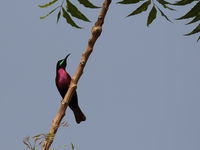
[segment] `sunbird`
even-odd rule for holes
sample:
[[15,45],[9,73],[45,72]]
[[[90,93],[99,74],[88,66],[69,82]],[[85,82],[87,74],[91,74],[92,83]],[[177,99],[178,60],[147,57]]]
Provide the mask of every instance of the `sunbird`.
[[[59,92],[63,99],[65,95],[68,90],[70,83],[71,79],[70,75],[66,72],[67,60],[67,59],[70,54],[68,54],[65,58],[60,60],[57,62],[56,71],[56,76],[55,80],[57,88]],[[80,108],[78,104],[78,99],[77,92],[75,91],[69,104],[69,106],[73,112],[75,117],[75,119],[78,124],[82,121],[85,121],[86,119],[85,115],[83,113]]]

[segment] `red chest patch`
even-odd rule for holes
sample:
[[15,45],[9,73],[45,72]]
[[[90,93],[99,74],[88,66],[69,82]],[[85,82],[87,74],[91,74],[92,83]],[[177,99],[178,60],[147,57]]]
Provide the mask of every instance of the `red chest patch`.
[[64,89],[68,88],[71,80],[71,78],[67,72],[62,68],[58,70],[58,73],[56,79],[57,87],[60,89]]

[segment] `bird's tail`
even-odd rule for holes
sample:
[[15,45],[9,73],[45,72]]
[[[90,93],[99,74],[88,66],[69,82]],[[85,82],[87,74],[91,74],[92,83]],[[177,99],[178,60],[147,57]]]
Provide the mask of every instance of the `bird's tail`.
[[73,108],[73,112],[77,123],[79,124],[81,121],[85,121],[86,119],[85,115],[84,115],[79,106],[75,108]]

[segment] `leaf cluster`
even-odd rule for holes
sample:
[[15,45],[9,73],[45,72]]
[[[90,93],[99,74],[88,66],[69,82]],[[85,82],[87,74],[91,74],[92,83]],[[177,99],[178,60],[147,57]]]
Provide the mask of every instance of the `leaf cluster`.
[[[24,138],[23,141],[23,142],[25,145],[27,149],[32,150],[38,150],[42,148],[42,144],[44,143],[45,139],[48,139],[53,140],[55,136],[55,134],[49,134],[51,133],[44,134],[46,133],[42,133],[40,134],[36,134],[38,135],[31,137],[33,138],[28,137],[30,136]],[[59,128],[62,126],[63,127],[69,127],[69,125],[67,121],[65,119],[64,121],[60,123]],[[64,149],[66,147],[66,143],[65,145],[61,146],[60,146],[56,149]],[[74,150],[74,146],[71,142],[71,146],[72,150]],[[33,141],[31,143],[31,138]],[[53,150],[55,150],[54,148]]]
[[[161,16],[165,18],[167,21],[172,22],[170,18],[167,16],[165,11],[175,11],[174,7],[180,6],[184,6],[188,5],[192,3],[195,3],[194,7],[181,17],[176,19],[177,20],[189,19],[193,19],[185,25],[187,25],[197,23],[199,24],[189,33],[184,35],[187,36],[192,35],[200,32],[200,4],[200,0],[183,0],[177,1],[174,3],[169,2],[166,0],[123,0],[116,3],[119,4],[128,5],[132,4],[137,5],[139,6],[128,15],[126,16],[128,17],[140,14],[147,11],[149,9],[150,9],[147,20],[147,26],[149,26],[157,17],[157,13],[159,12]],[[61,16],[65,19],[67,23],[76,28],[77,28],[81,29],[82,27],[76,24],[73,18],[78,18],[76,19],[81,20],[86,22],[90,22],[90,21],[70,0],[54,0],[42,5],[37,5],[41,8],[46,8],[50,6],[54,6],[56,4],[60,1],[62,3],[56,7],[49,12],[49,13],[44,16],[40,17],[40,19],[43,19],[47,17],[57,10],[58,10],[57,17],[57,23],[58,23]],[[77,0],[78,2],[86,8],[101,8],[93,4],[88,0]],[[200,40],[200,36],[199,36],[197,41]]]
[[[119,2],[116,3],[121,4],[136,4],[141,2],[142,4],[127,16],[128,17],[136,15],[146,11],[151,5],[151,9],[148,15],[147,22],[147,26],[148,26],[156,19],[157,15],[157,11],[161,12],[160,13],[167,21],[172,22],[163,11],[159,6],[162,6],[164,10],[165,9],[172,11],[175,11],[175,9],[171,7],[176,6],[184,6],[190,4],[194,2],[196,3],[194,7],[188,12],[183,16],[179,18],[176,19],[178,20],[194,18],[189,22],[186,25],[199,22],[200,18],[200,1],[198,0],[184,0],[176,1],[175,3],[171,3],[167,1],[163,0],[146,0],[148,1],[140,0],[123,0]],[[189,33],[187,34],[184,35],[187,36],[200,32],[200,22],[195,29]],[[197,42],[200,38],[200,36],[199,36]]]
[[148,15],[147,22],[147,26],[148,26],[155,20],[157,16],[157,12],[159,12],[167,21],[171,22],[171,21],[163,11],[164,10],[161,10],[160,6],[161,6],[165,9],[167,9],[173,11],[176,9],[172,8],[169,6],[171,3],[164,0],[156,0],[158,1],[150,0],[145,1],[143,0],[124,0],[116,3],[119,4],[134,4],[141,3],[138,7],[127,16],[128,17],[132,16],[137,15],[148,10],[149,7],[151,7],[151,9]]
[[54,135],[46,134],[39,134],[33,137],[32,138],[33,142],[32,143],[29,136],[24,138],[23,141],[23,142],[26,146],[27,149],[32,150],[38,150],[39,148],[37,147],[41,147],[44,140],[48,137],[54,137]]
[[[55,136],[56,135],[48,134],[39,134],[37,135],[33,137],[32,136],[33,142],[31,142],[31,140],[29,136],[24,138],[23,141],[23,142],[26,146],[27,149],[32,150],[38,150],[42,148],[42,144],[46,138],[54,138]],[[53,148],[50,150],[59,150],[64,149],[68,146],[65,144],[61,146],[58,146],[57,148]],[[71,150],[74,150],[74,146],[72,142],[70,143],[71,147]]]
[[[57,10],[58,10],[57,17],[57,23],[59,22],[61,15],[65,19],[67,23],[76,28],[82,29],[81,28],[83,27],[81,27],[75,23],[75,21],[71,18],[73,17],[83,21],[90,22],[90,21],[75,5],[69,0],[62,0],[60,5],[59,5],[52,10],[47,14],[44,16],[40,17],[40,19],[44,19],[50,15]],[[99,7],[94,5],[88,0],[76,0],[85,7],[88,8],[101,8]],[[50,6],[52,6],[58,3],[60,1],[58,0],[53,0],[53,1],[46,3],[48,4],[38,5],[41,8],[46,8]]]
[[[183,6],[193,3],[194,1],[195,3],[195,4],[193,8],[186,13],[186,14],[179,18],[177,18],[177,20],[190,19],[192,18],[192,20],[185,25],[187,25],[191,24],[198,23],[198,24],[195,29],[194,29],[189,33],[184,35],[187,36],[192,35],[200,32],[200,1],[192,0],[180,0],[182,1],[178,1],[172,5]],[[197,40],[198,42],[200,39],[200,34]]]

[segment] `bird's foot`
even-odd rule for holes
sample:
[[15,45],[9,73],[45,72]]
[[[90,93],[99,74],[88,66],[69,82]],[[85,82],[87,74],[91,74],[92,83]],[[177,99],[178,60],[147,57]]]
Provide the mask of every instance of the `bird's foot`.
[[65,104],[64,100],[61,100],[61,104],[65,105],[63,104]]

